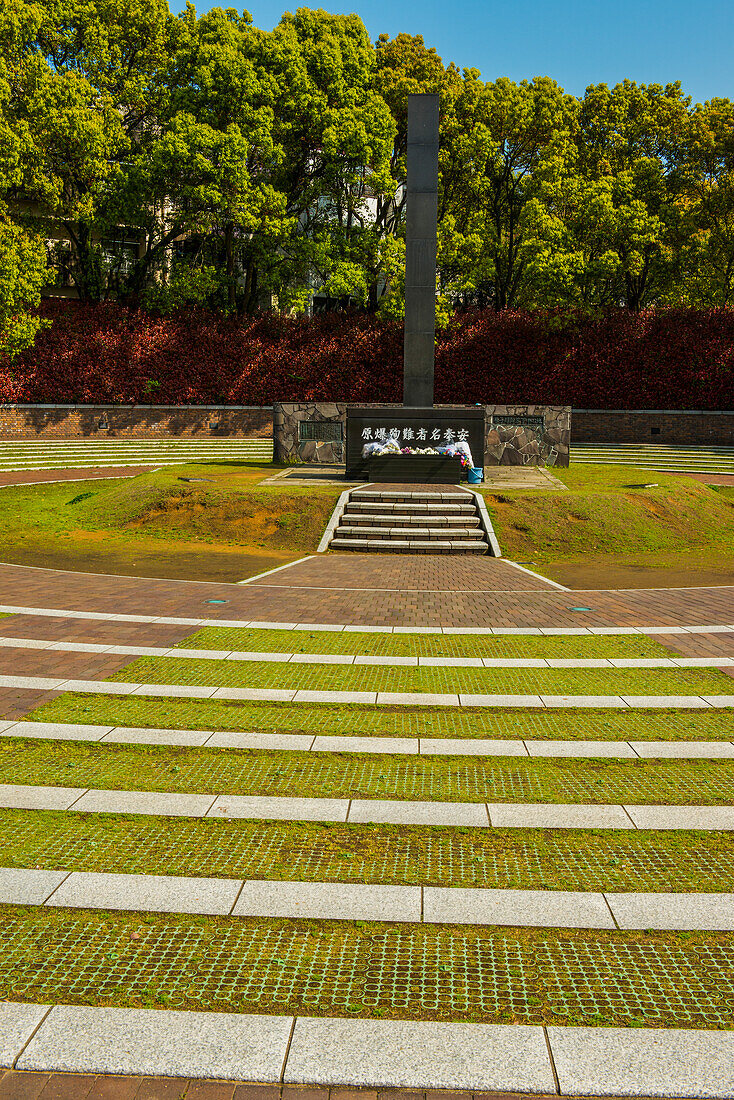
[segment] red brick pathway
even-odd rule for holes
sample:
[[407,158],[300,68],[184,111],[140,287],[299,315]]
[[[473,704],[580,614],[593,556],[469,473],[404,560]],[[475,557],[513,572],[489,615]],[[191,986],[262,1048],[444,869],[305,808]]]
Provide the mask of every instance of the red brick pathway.
[[163,464],[160,459],[145,466],[101,467],[97,466],[78,468],[35,470],[0,471],[0,487],[24,484],[34,484],[110,478],[132,477]]
[[[361,625],[503,627],[709,625],[734,625],[734,587],[613,591],[561,591],[534,580],[503,561],[487,558],[468,564],[463,558],[397,555],[374,556],[357,554],[344,558],[340,555],[318,556],[249,585],[104,576],[7,565],[0,566],[0,604],[155,616]],[[323,584],[336,569],[343,589]],[[456,589],[458,568],[466,586]]]
[[142,623],[131,623],[123,621],[93,620],[35,615],[13,615],[7,618],[0,618],[0,637],[8,637],[107,645],[173,646],[192,633],[195,628],[170,624]]
[[11,720],[19,720],[38,707],[56,698],[62,693],[58,691],[48,691],[8,688],[0,689],[0,719]]
[[[8,1071],[0,1079],[0,1100],[529,1100],[529,1094],[486,1093],[467,1091],[390,1089],[281,1085],[264,1085],[206,1080],[193,1080],[181,1078],[104,1076]],[[558,1095],[534,1095],[534,1100],[560,1100]],[[607,1100],[622,1100],[610,1096]]]
[[443,592],[486,592],[543,591],[554,590],[554,586],[541,578],[532,575],[504,560],[481,556],[473,558],[458,554],[449,558],[427,555],[350,554],[318,555],[258,581],[249,582],[245,587],[293,587],[353,590]]

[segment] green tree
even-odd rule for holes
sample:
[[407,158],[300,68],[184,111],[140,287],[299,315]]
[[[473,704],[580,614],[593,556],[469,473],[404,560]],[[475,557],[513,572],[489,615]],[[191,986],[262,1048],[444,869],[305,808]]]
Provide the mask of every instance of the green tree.
[[581,105],[577,135],[577,163],[584,186],[577,189],[568,220],[579,249],[588,260],[584,297],[592,304],[613,301],[635,311],[668,297],[673,290],[684,228],[681,221],[682,157],[689,124],[689,100],[684,97],[679,83],[666,85],[638,85],[628,80],[610,89],[604,84],[588,87]]
[[573,154],[573,137],[578,103],[547,76],[517,84],[506,78],[483,85],[476,70],[464,70],[461,88],[454,98],[451,121],[441,155],[443,193],[440,210],[441,220],[439,269],[442,289],[466,303],[490,304],[497,310],[525,305],[534,300],[533,263],[537,268],[538,238],[538,206],[568,171]]
[[324,11],[299,8],[294,15],[286,14],[271,35],[268,67],[277,89],[274,105],[274,138],[283,155],[273,170],[273,184],[284,197],[287,214],[295,228],[261,276],[283,304],[303,298],[303,287],[326,288],[336,274],[341,289],[348,289],[351,272],[353,296],[362,297],[364,283],[373,286],[379,251],[379,233],[375,233],[373,205],[374,197],[395,191],[389,165],[396,127],[387,104],[375,88],[376,53],[358,16],[332,15]]
[[8,204],[37,178],[33,156],[33,140],[26,127],[15,116],[14,107],[27,88],[29,77],[24,44],[44,19],[42,9],[35,5],[24,5],[10,0],[0,19],[0,360],[12,362],[17,354],[33,344],[36,334],[43,324],[35,312],[43,286],[51,280],[43,237],[33,226],[13,217]]
[[734,104],[729,99],[714,99],[702,105],[696,105],[691,113],[683,161],[684,186],[680,201],[681,219],[685,228],[683,245],[680,251],[680,284],[675,297],[688,305],[705,308],[713,306],[728,307],[734,304]]

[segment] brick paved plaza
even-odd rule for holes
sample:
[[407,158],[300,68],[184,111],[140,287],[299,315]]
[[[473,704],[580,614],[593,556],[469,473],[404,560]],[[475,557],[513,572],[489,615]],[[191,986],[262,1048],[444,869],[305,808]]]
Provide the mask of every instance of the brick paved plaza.
[[569,592],[502,559],[348,554],[316,556],[240,585],[134,579],[1,566],[0,580],[0,815],[3,820],[3,952],[0,961],[0,1096],[9,1100],[169,1100],[452,1100],[504,1095],[727,1097],[734,1091],[734,855],[734,588]]

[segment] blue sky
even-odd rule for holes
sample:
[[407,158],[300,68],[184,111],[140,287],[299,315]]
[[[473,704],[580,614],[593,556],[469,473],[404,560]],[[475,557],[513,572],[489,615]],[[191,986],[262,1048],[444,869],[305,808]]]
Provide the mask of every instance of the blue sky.
[[[686,92],[698,102],[716,96],[734,98],[734,3],[730,0],[616,0],[602,4],[595,0],[502,0],[453,0],[389,0],[380,4],[363,0],[311,4],[332,11],[357,11],[374,40],[383,31],[391,36],[401,32],[424,35],[427,45],[435,46],[445,62],[479,68],[487,81],[503,74],[515,80],[549,74],[571,93],[582,94],[588,83],[614,83],[626,77],[645,83],[681,80]],[[281,0],[254,0],[246,5],[257,25],[270,30],[284,10],[294,10],[299,4],[288,5]],[[199,12],[214,6],[241,6],[226,0],[197,0]],[[181,10],[184,2],[169,0],[172,10]]]

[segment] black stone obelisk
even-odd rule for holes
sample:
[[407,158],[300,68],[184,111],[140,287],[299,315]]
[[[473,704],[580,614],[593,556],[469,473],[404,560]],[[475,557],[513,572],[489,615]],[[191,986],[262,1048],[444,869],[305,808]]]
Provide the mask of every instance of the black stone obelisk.
[[414,94],[408,96],[406,254],[405,281],[404,380],[403,405],[407,407],[433,407],[434,398],[435,308],[437,241],[438,167],[439,131],[439,96],[432,94]]

